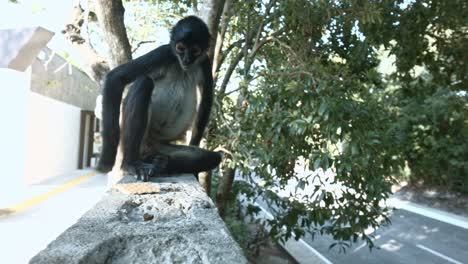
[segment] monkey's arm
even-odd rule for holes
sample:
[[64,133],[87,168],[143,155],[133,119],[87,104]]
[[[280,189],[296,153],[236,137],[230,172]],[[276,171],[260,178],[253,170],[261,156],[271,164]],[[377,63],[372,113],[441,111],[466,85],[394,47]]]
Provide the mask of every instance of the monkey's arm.
[[204,130],[207,126],[213,102],[214,93],[213,82],[211,66],[210,62],[207,57],[201,64],[202,69],[203,73],[203,81],[201,95],[201,100],[198,113],[192,133],[190,145],[198,146],[200,142],[203,135]]
[[130,62],[118,66],[108,73],[105,80],[103,88],[103,97],[102,101],[103,107],[102,113],[103,129],[102,134],[103,146],[98,166],[98,170],[107,171],[111,170],[114,164],[120,135],[119,120],[121,99],[125,86],[138,78],[151,72],[156,71],[175,58],[169,45],[164,45]]

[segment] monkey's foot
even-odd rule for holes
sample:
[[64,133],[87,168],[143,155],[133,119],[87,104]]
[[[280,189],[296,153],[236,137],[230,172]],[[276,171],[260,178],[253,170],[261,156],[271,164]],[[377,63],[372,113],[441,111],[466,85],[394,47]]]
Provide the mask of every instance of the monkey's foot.
[[157,177],[158,175],[167,174],[168,157],[160,155],[152,155],[147,157],[142,161],[138,161],[131,165],[129,170],[127,171],[137,176],[137,180],[141,180],[145,182],[149,180],[150,177]]
[[140,179],[144,182],[146,182],[150,179],[149,178],[154,176],[156,167],[151,164],[146,163],[139,161],[134,166],[135,172],[137,176],[137,180],[141,180]]
[[148,178],[157,176],[157,174],[162,174],[164,170],[162,170],[153,164],[144,162],[142,161],[138,161],[133,164],[133,171],[129,171],[136,175],[137,179],[137,180],[141,180],[144,182],[150,181],[148,180],[150,179]]

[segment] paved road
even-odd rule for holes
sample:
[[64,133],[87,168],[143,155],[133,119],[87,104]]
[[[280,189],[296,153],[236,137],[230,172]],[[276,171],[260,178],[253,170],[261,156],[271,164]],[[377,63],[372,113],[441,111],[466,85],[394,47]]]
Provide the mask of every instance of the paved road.
[[[317,235],[313,241],[309,234],[293,247],[298,255],[301,259],[299,263],[331,263],[362,264],[366,263],[393,264],[399,263],[404,264],[440,264],[444,263],[455,264],[468,264],[468,220],[446,213],[412,204],[404,206],[407,210],[400,209],[394,210],[390,218],[392,225],[380,228],[373,233],[375,246],[372,251],[362,241],[354,244],[343,253],[337,246],[329,250],[330,245],[335,242],[330,236],[323,236]],[[255,202],[269,215],[266,203],[259,199]],[[393,199],[393,204],[398,204],[399,200]],[[314,259],[309,261],[306,259]]]
[[[429,209],[428,217],[422,214],[426,209],[419,208],[418,213],[401,209],[395,210],[390,217],[392,224],[386,227],[382,227],[374,232],[374,248],[371,252],[365,243],[359,242],[346,249],[346,253],[340,252],[339,247],[329,248],[331,244],[335,242],[330,236],[323,236],[317,235],[313,241],[310,234],[298,242],[293,242],[294,254],[301,258],[300,263],[323,263],[328,264],[332,263],[359,264],[372,263],[387,264],[440,264],[444,263],[453,264],[468,264],[468,222],[463,222],[458,218],[452,219],[444,213],[440,214]],[[258,199],[257,204],[267,211],[265,203]],[[443,221],[435,220],[434,217],[444,220]]]
[[355,244],[352,248],[348,249],[346,254],[339,253],[337,248],[329,250],[329,245],[334,242],[328,237],[318,237],[313,241],[309,236],[303,240],[313,247],[332,263],[344,263],[348,264],[359,263],[406,263],[404,264],[419,263],[435,264],[442,263],[452,263],[457,264],[464,263],[468,263],[468,230],[463,228],[432,219],[427,217],[404,210],[397,210],[391,217],[392,225],[380,229],[375,232],[376,238],[374,242],[377,249],[373,249],[371,253],[365,244]]
[[[374,233],[376,238],[374,242],[375,248],[370,252],[367,246],[361,242],[348,249],[346,253],[339,253],[338,247],[329,250],[329,246],[335,242],[330,237],[317,235],[313,242],[310,236],[296,243],[293,247],[300,257],[307,256],[308,259],[315,259],[310,262],[302,258],[301,263],[343,263],[347,264],[362,263],[375,263],[382,264],[386,263],[423,264],[441,263],[458,264],[468,264],[468,219],[405,202],[394,198],[388,203],[403,209],[395,210],[390,218],[392,223],[387,227],[382,227]],[[287,196],[289,192],[295,192],[296,183],[292,182],[283,190],[276,191],[281,196]],[[269,214],[267,206],[260,198],[255,201]],[[259,181],[254,175],[250,175],[255,180]],[[304,195],[309,190],[303,189]],[[325,172],[322,176],[326,178]]]
[[[76,222],[79,217],[96,203],[106,190],[107,178],[100,173],[83,181],[61,192],[55,194],[40,202],[35,203],[23,211],[17,214],[0,219],[0,263],[13,264],[27,263],[29,259],[42,249],[67,228]],[[58,178],[45,184],[31,186],[13,190],[2,191],[2,199],[0,208],[4,208],[28,199],[31,199],[33,194],[38,197],[47,192],[62,187],[67,183],[89,172],[90,171],[79,171]]]

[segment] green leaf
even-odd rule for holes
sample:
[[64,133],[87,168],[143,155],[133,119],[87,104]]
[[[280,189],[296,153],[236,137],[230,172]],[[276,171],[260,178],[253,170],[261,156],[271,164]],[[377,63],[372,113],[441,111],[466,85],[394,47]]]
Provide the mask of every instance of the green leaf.
[[321,103],[318,111],[319,116],[323,116],[323,115],[327,109],[327,103],[325,101],[321,101],[323,102]]
[[317,158],[314,162],[314,166],[313,164],[314,170],[318,170],[316,169],[320,168],[321,159],[319,158]]
[[351,145],[351,152],[353,156],[356,155],[360,154],[359,153],[359,148],[357,144],[353,143]]

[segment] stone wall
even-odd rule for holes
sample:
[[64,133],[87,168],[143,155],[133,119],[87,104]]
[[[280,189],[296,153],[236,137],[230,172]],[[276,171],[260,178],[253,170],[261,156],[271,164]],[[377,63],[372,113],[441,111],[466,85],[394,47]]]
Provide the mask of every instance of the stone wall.
[[[153,183],[134,183],[134,177],[124,178],[122,182],[114,186],[97,205],[89,211],[74,225],[67,230],[29,262],[34,264],[73,263],[184,263],[234,263],[239,264],[248,263],[240,248],[230,235],[215,206],[209,197],[205,193],[193,176],[182,176],[178,177],[157,178]],[[147,194],[134,194],[137,192],[147,192]],[[120,190],[125,189],[131,193],[126,193]]]

